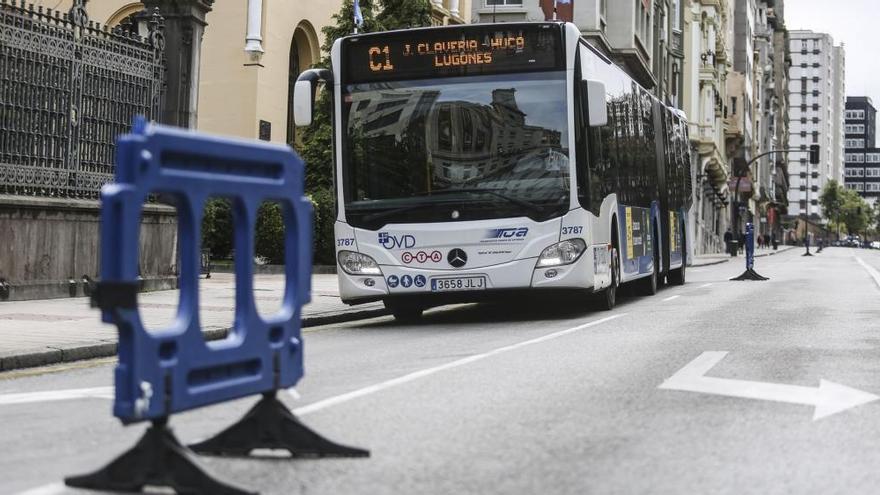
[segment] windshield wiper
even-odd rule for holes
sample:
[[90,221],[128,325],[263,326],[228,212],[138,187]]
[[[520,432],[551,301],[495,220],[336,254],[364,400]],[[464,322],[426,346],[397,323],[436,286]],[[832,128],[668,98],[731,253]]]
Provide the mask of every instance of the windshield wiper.
[[372,222],[400,214],[420,209],[426,207],[432,207],[437,205],[429,202],[426,202],[383,211],[367,215],[362,218],[362,221],[367,222]]
[[545,212],[544,208],[537,204],[529,201],[513,197],[505,194],[496,189],[486,188],[467,188],[465,189],[446,189],[435,191],[421,193],[420,196],[450,194],[466,192],[481,193],[489,194],[515,205],[525,208],[539,214],[543,214]]

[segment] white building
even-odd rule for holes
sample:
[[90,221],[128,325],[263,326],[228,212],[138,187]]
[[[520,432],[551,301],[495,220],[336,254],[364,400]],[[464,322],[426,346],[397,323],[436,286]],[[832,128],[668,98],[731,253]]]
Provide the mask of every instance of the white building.
[[[844,118],[845,96],[844,72],[845,62],[843,46],[835,46],[831,36],[827,34],[796,30],[790,32],[789,44],[792,62],[789,72],[789,117],[790,131],[787,149],[805,150],[789,154],[790,187],[788,196],[790,216],[799,217],[808,212],[811,219],[819,219],[822,213],[818,201],[820,192],[829,179],[833,179],[842,183],[844,158]],[[820,164],[810,165],[808,150],[811,144],[820,145]]]

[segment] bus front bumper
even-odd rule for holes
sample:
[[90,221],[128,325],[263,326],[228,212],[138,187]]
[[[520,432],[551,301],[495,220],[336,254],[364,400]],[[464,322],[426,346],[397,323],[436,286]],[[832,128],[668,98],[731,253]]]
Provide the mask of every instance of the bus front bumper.
[[[437,270],[387,265],[381,266],[382,275],[371,276],[353,275],[348,274],[338,267],[339,294],[346,304],[358,304],[390,298],[422,299],[439,303],[476,301],[494,298],[505,293],[534,289],[545,290],[562,290],[591,289],[594,285],[594,268],[592,250],[588,250],[575,262],[569,265],[535,268],[536,258],[518,260],[486,267],[455,270]],[[442,284],[436,284],[435,280],[462,280],[462,288],[445,289]]]

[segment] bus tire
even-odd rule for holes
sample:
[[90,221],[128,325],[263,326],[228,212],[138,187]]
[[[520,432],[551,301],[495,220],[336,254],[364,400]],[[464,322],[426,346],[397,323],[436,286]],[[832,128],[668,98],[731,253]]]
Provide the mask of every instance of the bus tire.
[[655,254],[653,260],[653,269],[650,275],[639,280],[638,283],[640,284],[639,291],[640,294],[646,296],[652,296],[656,294],[658,290],[659,268],[659,257]]
[[396,321],[403,323],[417,323],[421,320],[424,308],[415,304],[398,301],[385,300],[384,304],[394,317]]
[[682,235],[682,242],[681,246],[682,256],[682,266],[677,269],[671,270],[667,278],[670,285],[684,285],[686,281],[687,249],[686,239]]
[[617,248],[615,243],[611,253],[611,268],[610,266],[612,280],[610,285],[596,294],[596,302],[597,308],[603,311],[611,311],[616,305],[616,300],[619,286],[620,274],[620,266]]

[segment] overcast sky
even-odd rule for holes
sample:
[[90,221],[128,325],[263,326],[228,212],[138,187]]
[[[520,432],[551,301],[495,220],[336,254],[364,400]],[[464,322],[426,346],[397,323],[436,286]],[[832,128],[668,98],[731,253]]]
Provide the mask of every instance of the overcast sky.
[[846,55],[846,95],[851,96],[870,96],[876,106],[880,106],[880,59],[877,49],[880,42],[880,0],[785,0],[785,22],[788,30],[805,29],[831,34],[836,44],[844,43]]

